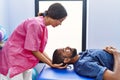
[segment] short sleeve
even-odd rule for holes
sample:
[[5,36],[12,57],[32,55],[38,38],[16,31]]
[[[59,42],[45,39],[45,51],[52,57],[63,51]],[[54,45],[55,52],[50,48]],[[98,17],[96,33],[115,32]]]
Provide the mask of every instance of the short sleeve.
[[30,50],[34,51],[38,51],[40,47],[41,39],[40,38],[40,34],[42,34],[41,29],[40,31],[40,26],[34,23],[34,24],[27,25],[26,31],[26,35],[24,48]]
[[106,70],[106,67],[103,67],[97,64],[97,62],[95,62],[84,60],[80,60],[76,63],[78,63],[75,67],[75,71],[80,75],[93,78],[96,80],[102,80],[103,78],[104,71]]

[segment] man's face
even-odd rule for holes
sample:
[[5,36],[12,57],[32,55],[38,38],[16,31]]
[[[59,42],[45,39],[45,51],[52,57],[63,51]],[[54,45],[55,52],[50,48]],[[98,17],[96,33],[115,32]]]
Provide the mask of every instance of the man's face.
[[72,58],[76,56],[77,54],[77,50],[74,48],[67,47],[65,48],[60,48],[56,50],[61,53],[64,57],[68,58]]

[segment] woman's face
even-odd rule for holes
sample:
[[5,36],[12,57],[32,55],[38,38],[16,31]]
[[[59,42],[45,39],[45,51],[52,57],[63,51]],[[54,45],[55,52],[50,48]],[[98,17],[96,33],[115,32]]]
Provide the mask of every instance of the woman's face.
[[66,17],[65,17],[61,19],[52,19],[51,17],[51,23],[50,21],[51,25],[51,26],[56,27],[59,25],[61,25],[63,21],[64,21]]

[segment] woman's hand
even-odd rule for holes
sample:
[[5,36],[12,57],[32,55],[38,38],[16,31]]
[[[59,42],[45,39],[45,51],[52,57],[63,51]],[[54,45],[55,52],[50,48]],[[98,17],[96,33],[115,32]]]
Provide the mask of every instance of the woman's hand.
[[62,69],[67,68],[68,65],[67,64],[63,66],[63,63],[59,64],[52,64],[51,67],[54,68]]

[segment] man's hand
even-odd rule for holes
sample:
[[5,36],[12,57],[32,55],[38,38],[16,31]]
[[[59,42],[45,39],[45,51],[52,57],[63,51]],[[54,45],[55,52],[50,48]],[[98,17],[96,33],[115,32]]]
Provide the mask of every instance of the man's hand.
[[105,47],[104,50],[109,53],[112,54],[116,53],[120,53],[117,49],[111,46],[107,46],[109,47]]
[[112,71],[108,69],[104,72],[103,79],[106,80],[120,80],[120,76],[119,78],[120,74],[120,54],[118,53],[120,53],[116,48],[109,46],[107,48],[106,46],[104,50],[109,53],[112,54],[113,54],[114,60],[114,65],[112,66],[114,66]]

